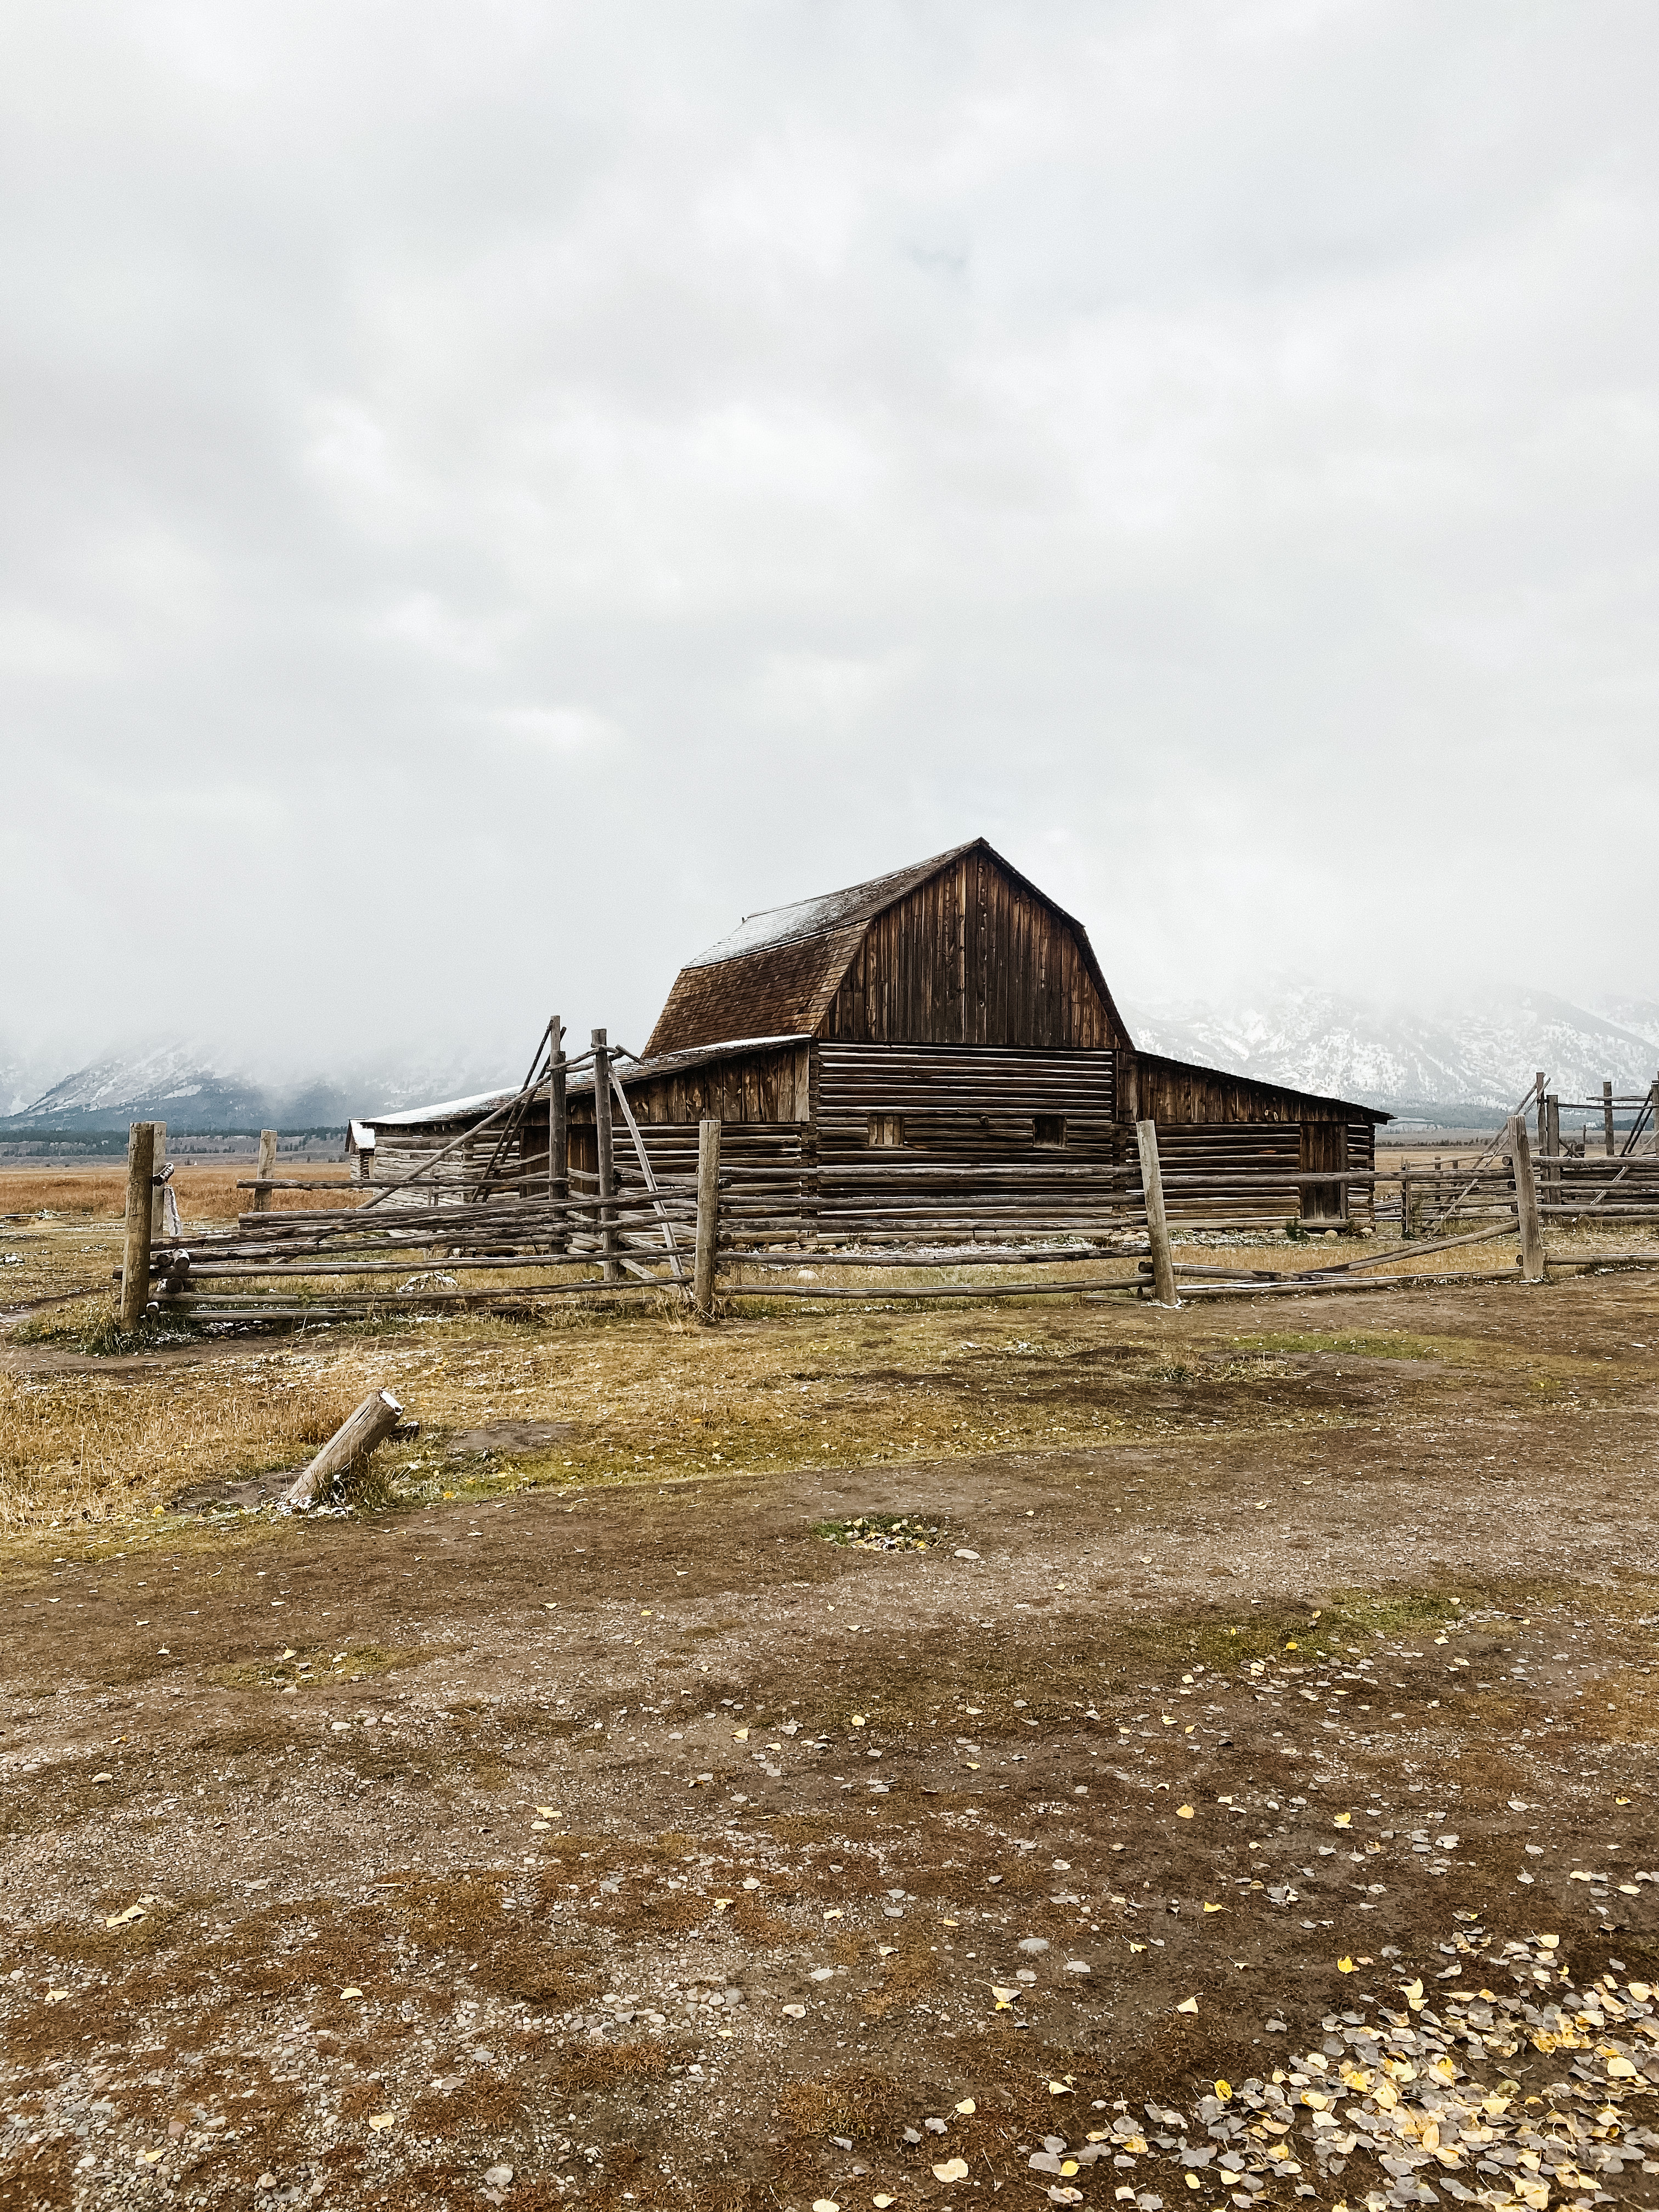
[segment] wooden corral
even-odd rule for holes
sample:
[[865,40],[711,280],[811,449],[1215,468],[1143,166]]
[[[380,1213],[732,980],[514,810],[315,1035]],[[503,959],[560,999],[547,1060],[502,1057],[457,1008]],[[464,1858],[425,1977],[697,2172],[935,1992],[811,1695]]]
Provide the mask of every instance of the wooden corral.
[[[1297,1215],[1321,1227],[1348,1218],[1351,1185],[1299,1179],[1370,1169],[1376,1110],[1137,1051],[1081,925],[980,840],[894,875],[752,917],[681,970],[641,1059],[616,1065],[654,1172],[690,1176],[703,1116],[721,1120],[723,1165],[793,1191],[805,1227],[821,1237],[878,1239],[980,1231],[1097,1234],[1115,1225],[1139,1182],[1133,1123],[1155,1120],[1175,1220],[1252,1223]],[[379,1176],[412,1170],[500,1103],[489,1097],[373,1120]],[[569,1168],[590,1177],[598,1167],[591,1073],[569,1081]],[[548,1156],[545,1094],[520,1118],[516,1155],[530,1168]]]

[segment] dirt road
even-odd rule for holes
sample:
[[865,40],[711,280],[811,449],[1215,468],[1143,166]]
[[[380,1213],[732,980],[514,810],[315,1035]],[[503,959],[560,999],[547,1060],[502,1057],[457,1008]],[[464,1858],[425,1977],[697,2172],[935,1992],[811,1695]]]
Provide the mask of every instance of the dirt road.
[[[5,1580],[0,2204],[710,2206],[1121,2203],[1659,2203],[1659,2068],[1650,1983],[1659,1977],[1659,1826],[1654,1819],[1655,1413],[1659,1407],[1659,1291],[1610,1279],[1565,1287],[1378,1297],[1171,1317],[1165,1370],[1114,1380],[1146,1324],[1114,1309],[1031,1319],[1030,1448],[896,1462],[915,1376],[866,1382],[868,1462],[547,1487],[310,1523],[156,1524],[12,1556]],[[1117,1390],[1146,1395],[1148,1418],[1089,1447],[1039,1448],[1048,1418]],[[930,1371],[931,1419],[975,1402],[973,1346]],[[1262,1419],[1263,1374],[1216,1346],[1257,1328],[1288,1425]]]

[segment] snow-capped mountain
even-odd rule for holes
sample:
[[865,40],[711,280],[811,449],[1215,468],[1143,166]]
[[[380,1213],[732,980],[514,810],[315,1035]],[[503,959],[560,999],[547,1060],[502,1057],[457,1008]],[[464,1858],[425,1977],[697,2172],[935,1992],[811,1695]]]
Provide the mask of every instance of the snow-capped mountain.
[[1564,1098],[1599,1098],[1603,1080],[1611,1078],[1616,1093],[1644,1092],[1659,1070],[1659,1005],[1628,1000],[1598,1012],[1541,992],[1518,991],[1468,1008],[1433,1012],[1366,1003],[1312,988],[1290,986],[1248,1005],[1224,1007],[1194,1002],[1125,1007],[1126,1018],[1137,1042],[1145,1049],[1413,1116],[1492,1118],[1514,1108],[1540,1069],[1547,1071],[1548,1088]]
[[367,1066],[306,1078],[266,1079],[238,1066],[234,1058],[189,1042],[176,1042],[138,1051],[110,1054],[63,1077],[41,1091],[7,1079],[5,1063],[0,1061],[0,1099],[10,1107],[0,1119],[0,1130],[103,1132],[125,1128],[131,1120],[157,1120],[191,1131],[341,1127],[349,1115],[416,1106],[430,1100],[475,1094],[520,1079],[522,1066],[507,1078],[500,1065],[452,1055],[393,1066]]
[[32,1101],[50,1079],[50,1071],[42,1066],[36,1055],[0,1042],[0,1117],[19,1111]]
[[[1461,1010],[1436,1012],[1370,1003],[1309,986],[1284,986],[1243,1004],[1174,1003],[1124,1006],[1132,1034],[1143,1048],[1294,1087],[1370,1104],[1407,1117],[1477,1124],[1494,1121],[1516,1103],[1540,1067],[1562,1098],[1595,1099],[1607,1077],[1620,1093],[1644,1092],[1659,1070],[1659,1002],[1624,998],[1591,1009],[1539,992],[1517,992]],[[124,1131],[130,1120],[158,1119],[181,1131],[340,1128],[350,1115],[397,1110],[509,1086],[522,1076],[523,1058],[512,1053],[438,1054],[399,1062],[390,1055],[304,1078],[252,1073],[234,1054],[179,1040],[140,1050],[110,1053],[45,1086],[22,1054],[0,1053],[0,1131]]]

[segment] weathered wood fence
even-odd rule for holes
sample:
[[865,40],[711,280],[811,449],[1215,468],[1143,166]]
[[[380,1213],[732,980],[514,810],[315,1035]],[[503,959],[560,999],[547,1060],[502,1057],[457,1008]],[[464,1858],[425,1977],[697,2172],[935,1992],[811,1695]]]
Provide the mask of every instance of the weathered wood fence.
[[[1616,1096],[1610,1081],[1603,1084],[1600,1099],[1579,1101],[1547,1091],[1547,1074],[1540,1071],[1502,1133],[1469,1161],[1432,1158],[1429,1164],[1401,1164],[1397,1207],[1380,1206],[1378,1216],[1399,1220],[1403,1238],[1435,1233],[1454,1221],[1493,1218],[1513,1208],[1508,1158],[1509,1133],[1516,1121],[1534,1122],[1531,1146],[1540,1180],[1539,1206],[1543,1218],[1576,1222],[1596,1220],[1659,1221],[1659,1078],[1646,1093]],[[1563,1110],[1600,1113],[1601,1145],[1592,1148],[1587,1127],[1576,1147],[1563,1134],[1560,1117]],[[1629,1125],[1620,1132],[1616,1124],[1620,1109]]]
[[[1544,1279],[1543,1225],[1563,1219],[1659,1219],[1659,1159],[1634,1151],[1641,1121],[1618,1156],[1587,1158],[1550,1151],[1534,1165],[1523,1115],[1466,1171],[1402,1170],[1399,1217],[1407,1234],[1431,1224],[1451,1231],[1413,1245],[1286,1271],[1249,1271],[1176,1259],[1170,1223],[1253,1225],[1307,1184],[1354,1192],[1365,1209],[1389,1170],[1297,1171],[1283,1158],[1199,1160],[1184,1132],[1135,1125],[1133,1161],[996,1164],[882,1161],[867,1168],[726,1152],[719,1121],[674,1128],[673,1170],[633,1114],[605,1030],[595,1030],[588,1054],[568,1060],[555,1016],[518,1091],[441,1143],[374,1161],[340,1209],[271,1210],[273,1191],[316,1186],[275,1176],[275,1146],[263,1144],[250,1207],[229,1231],[158,1235],[155,1124],[133,1125],[121,1308],[124,1322],[173,1312],[204,1321],[323,1321],[405,1310],[664,1293],[709,1316],[719,1300],[970,1297],[1089,1291],[1157,1298],[1293,1294],[1443,1279],[1424,1264],[1451,1247],[1516,1236],[1523,1277]],[[573,1071],[592,1067],[598,1170],[576,1170],[570,1161],[568,1086]],[[538,1142],[527,1140],[536,1100],[545,1099]],[[824,1283],[824,1267],[862,1279]],[[925,1280],[880,1281],[899,1270]],[[1412,1276],[1380,1274],[1409,1261]]]

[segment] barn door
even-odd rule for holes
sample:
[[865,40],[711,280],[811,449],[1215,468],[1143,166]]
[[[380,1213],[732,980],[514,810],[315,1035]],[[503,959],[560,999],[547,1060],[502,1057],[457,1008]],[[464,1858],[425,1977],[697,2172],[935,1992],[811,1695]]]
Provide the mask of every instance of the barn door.
[[[1321,1170],[1340,1174],[1347,1169],[1347,1131],[1345,1122],[1321,1121],[1301,1124],[1300,1165],[1303,1174],[1317,1174]],[[1301,1218],[1307,1226],[1325,1228],[1342,1225],[1347,1219],[1347,1185],[1341,1182],[1310,1182],[1300,1186]]]

